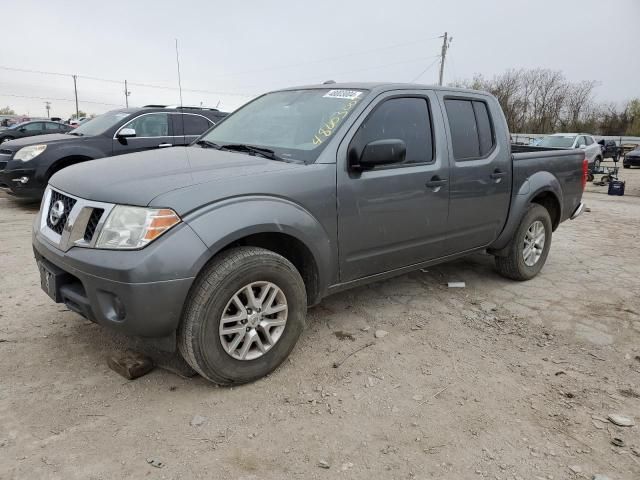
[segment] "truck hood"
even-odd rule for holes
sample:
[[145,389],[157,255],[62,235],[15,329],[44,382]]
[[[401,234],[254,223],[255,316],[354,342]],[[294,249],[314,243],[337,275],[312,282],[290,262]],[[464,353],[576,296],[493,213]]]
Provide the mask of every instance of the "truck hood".
[[[240,153],[195,147],[174,147],[88,161],[63,169],[51,178],[50,183],[54,188],[78,197],[95,201],[141,206],[147,206],[155,197],[174,190],[205,183],[220,181],[226,182],[239,177],[260,175],[285,170],[303,168],[302,164],[286,163]],[[215,195],[212,191],[212,200]]]
[[15,152],[26,146],[44,144],[71,142],[76,142],[80,140],[91,138],[92,137],[82,137],[63,134],[45,134],[17,139],[5,142],[2,143],[2,150],[10,150]]

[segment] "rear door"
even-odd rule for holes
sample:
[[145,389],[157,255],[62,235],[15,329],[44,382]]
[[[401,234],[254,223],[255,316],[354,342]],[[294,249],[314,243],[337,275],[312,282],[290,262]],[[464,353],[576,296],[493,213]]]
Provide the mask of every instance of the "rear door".
[[[134,118],[118,129],[113,138],[113,155],[121,154],[173,146],[174,139],[172,129],[172,123],[170,120],[170,114],[163,112],[155,112],[151,113],[144,113]],[[125,128],[135,129],[136,137],[124,138],[118,138],[118,132]]]
[[[505,121],[497,101],[491,97],[479,95],[451,95],[443,92],[439,94],[443,103],[449,137],[451,157],[450,196],[450,206],[447,232],[448,238],[445,248],[445,254],[455,254],[489,245],[498,235],[502,229],[507,218],[510,201],[512,178],[512,164]],[[498,138],[497,132],[503,132],[502,137]]]
[[172,115],[174,139],[173,141],[174,145],[186,145],[190,144],[213,125],[213,122],[201,115],[188,113],[178,113]]
[[[447,220],[449,198],[448,169],[448,156],[444,133],[443,121],[435,95],[429,91],[418,90],[402,92],[389,92],[381,95],[367,108],[350,129],[338,151],[338,176],[337,180],[340,281],[344,282],[418,263],[441,256]],[[402,139],[407,147],[406,161],[402,164],[379,166],[372,170],[358,171],[349,168],[348,157],[352,155],[358,156],[367,143],[385,139]]]

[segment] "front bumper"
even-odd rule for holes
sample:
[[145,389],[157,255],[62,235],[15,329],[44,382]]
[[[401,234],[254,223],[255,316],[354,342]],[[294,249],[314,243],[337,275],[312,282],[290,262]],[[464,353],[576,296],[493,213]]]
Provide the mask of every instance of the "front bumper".
[[[36,173],[34,169],[16,169],[14,170],[0,170],[0,189],[5,192],[17,197],[35,199],[41,199],[46,186],[37,181],[35,177]],[[26,179],[26,182],[21,179]]]
[[94,322],[120,331],[128,335],[144,337],[166,337],[173,334],[179,325],[182,309],[195,276],[195,269],[204,262],[208,251],[202,242],[188,226],[183,224],[143,249],[134,251],[117,251],[75,247],[65,252],[55,247],[37,229],[38,219],[32,241],[36,261],[55,275],[55,302],[64,304],[71,310]]

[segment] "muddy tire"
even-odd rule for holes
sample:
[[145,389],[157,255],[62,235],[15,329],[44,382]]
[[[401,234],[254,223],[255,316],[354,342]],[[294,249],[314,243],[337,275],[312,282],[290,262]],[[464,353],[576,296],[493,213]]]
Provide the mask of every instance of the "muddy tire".
[[537,275],[545,264],[551,244],[552,232],[552,225],[549,213],[544,207],[538,204],[531,204],[517,229],[515,234],[507,248],[505,256],[495,256],[495,262],[497,270],[503,277],[519,281],[529,280]]
[[198,276],[187,300],[178,332],[178,349],[188,364],[202,376],[215,383],[224,385],[248,383],[263,377],[276,369],[287,357],[294,347],[305,326],[307,301],[304,283],[300,274],[291,262],[272,251],[255,247],[240,247],[221,252]]

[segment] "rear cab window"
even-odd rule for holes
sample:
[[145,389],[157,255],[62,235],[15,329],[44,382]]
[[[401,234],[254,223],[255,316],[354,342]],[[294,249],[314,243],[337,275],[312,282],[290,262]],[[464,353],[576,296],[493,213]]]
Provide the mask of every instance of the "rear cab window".
[[471,160],[485,157],[495,148],[495,137],[493,124],[487,104],[481,100],[461,98],[444,98],[455,161]]

